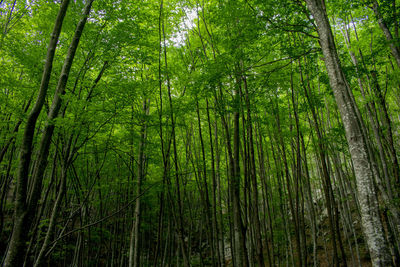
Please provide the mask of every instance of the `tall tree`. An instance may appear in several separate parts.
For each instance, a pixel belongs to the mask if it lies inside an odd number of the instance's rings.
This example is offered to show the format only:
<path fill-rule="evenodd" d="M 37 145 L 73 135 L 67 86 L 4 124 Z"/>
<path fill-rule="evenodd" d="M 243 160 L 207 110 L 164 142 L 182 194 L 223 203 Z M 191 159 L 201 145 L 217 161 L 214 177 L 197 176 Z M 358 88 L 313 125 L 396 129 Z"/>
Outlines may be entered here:
<path fill-rule="evenodd" d="M 306 0 L 307 6 L 317 25 L 317 29 L 319 36 L 319 42 L 324 56 L 324 60 L 332 90 L 333 90 L 343 123 L 356 177 L 358 197 L 360 202 L 362 223 L 364 233 L 367 240 L 373 266 L 383 266 L 392 265 L 387 243 L 381 221 L 377 197 L 377 193 L 374 186 L 374 175 L 368 153 L 367 141 L 363 131 L 363 122 L 359 114 L 358 108 L 355 103 L 353 95 L 342 69 L 329 21 L 326 12 L 324 4 L 321 0 Z"/>
<path fill-rule="evenodd" d="M 42 109 L 46 96 L 52 70 L 53 62 L 57 44 L 66 12 L 70 1 L 68 0 L 62 2 L 54 26 L 47 52 L 45 64 L 42 76 L 42 79 L 37 99 L 34 106 L 30 112 L 26 122 L 19 158 L 20 158 L 18 171 L 14 218 L 14 223 L 13 232 L 9 244 L 6 257 L 4 262 L 4 266 L 20 266 L 24 255 L 28 232 L 25 227 L 30 224 L 26 222 L 31 219 L 32 214 L 27 199 L 28 180 L 32 154 L 32 145 L 35 128 L 38 117 Z M 37 203 L 33 207 L 34 209 Z"/>

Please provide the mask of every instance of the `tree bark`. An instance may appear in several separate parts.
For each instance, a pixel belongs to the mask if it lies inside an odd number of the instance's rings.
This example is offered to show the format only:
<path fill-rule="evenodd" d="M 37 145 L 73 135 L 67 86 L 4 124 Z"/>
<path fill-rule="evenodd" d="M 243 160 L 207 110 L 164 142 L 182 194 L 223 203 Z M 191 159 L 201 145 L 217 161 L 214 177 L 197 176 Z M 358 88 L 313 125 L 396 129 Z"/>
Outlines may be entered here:
<path fill-rule="evenodd" d="M 135 218 L 134 223 L 132 227 L 131 233 L 131 239 L 129 253 L 129 261 L 128 266 L 131 267 L 133 266 L 136 267 L 140 266 L 140 236 L 141 214 L 141 201 L 140 197 L 138 197 L 135 204 Z M 142 184 L 145 177 L 145 149 L 147 134 L 147 121 L 142 119 L 138 157 L 137 182 L 136 195 L 140 196 L 142 192 Z M 143 106 L 143 110 L 148 117 L 149 111 L 149 105 L 148 100 L 144 100 Z"/>
<path fill-rule="evenodd" d="M 398 66 L 400 69 L 400 50 L 399 45 L 397 45 L 395 40 L 394 40 L 393 36 L 384 20 L 384 19 L 380 11 L 379 3 L 375 0 L 374 0 L 372 4 L 372 9 L 377 19 L 379 25 L 389 44 L 392 54 L 395 59 Z"/>
<path fill-rule="evenodd" d="M 64 18 L 68 8 L 70 0 L 64 0 L 61 5 L 55 23 L 48 47 L 45 64 L 38 96 L 34 106 L 30 112 L 27 119 L 22 140 L 22 144 L 20 150 L 18 171 L 16 185 L 17 183 L 14 211 L 14 226 L 3 266 L 18 266 L 22 264 L 26 247 L 26 242 L 28 234 L 24 226 L 26 220 L 29 220 L 28 212 L 27 191 L 28 179 L 32 153 L 32 144 L 37 120 L 43 106 L 47 92 L 51 74 L 53 61 L 57 44 L 61 30 Z"/>
<path fill-rule="evenodd" d="M 340 113 L 344 127 L 351 157 L 353 162 L 356 179 L 358 196 L 360 203 L 363 231 L 366 238 L 373 266 L 391 266 L 392 262 L 390 256 L 381 221 L 376 193 L 373 182 L 374 177 L 372 168 L 368 154 L 366 137 L 363 135 L 361 118 L 358 116 L 357 107 L 354 103 L 352 93 L 348 85 L 341 67 L 330 25 L 323 3 L 319 0 L 306 0 L 307 5 L 317 25 L 317 29 L 327 71 L 331 87 L 333 91 Z"/>
<path fill-rule="evenodd" d="M 250 153 L 250 173 L 251 181 L 253 188 L 252 193 L 253 203 L 253 220 L 252 220 L 255 225 L 255 241 L 256 245 L 255 247 L 258 265 L 259 267 L 265 266 L 264 262 L 263 251 L 263 244 L 261 234 L 261 227 L 259 215 L 258 198 L 257 172 L 256 169 L 255 154 L 254 145 L 253 130 L 250 101 L 247 83 L 246 77 L 242 77 L 245 91 L 245 99 L 247 111 L 247 119 L 248 129 L 247 134 L 249 137 L 248 143 L 249 142 L 248 148 Z"/>

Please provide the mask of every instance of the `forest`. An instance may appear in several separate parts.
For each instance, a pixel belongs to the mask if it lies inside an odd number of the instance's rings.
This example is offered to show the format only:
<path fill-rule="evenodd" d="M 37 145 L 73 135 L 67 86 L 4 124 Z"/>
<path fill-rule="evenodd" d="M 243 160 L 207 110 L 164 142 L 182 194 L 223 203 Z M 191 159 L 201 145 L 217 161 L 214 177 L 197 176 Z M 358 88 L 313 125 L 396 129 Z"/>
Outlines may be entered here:
<path fill-rule="evenodd" d="M 243 267 L 300 266 L 400 266 L 400 37 L 400 0 L 10 0 L 0 0 L 0 260 L 3 267 L 36 266 L 185 266 L 239 266 Z"/>

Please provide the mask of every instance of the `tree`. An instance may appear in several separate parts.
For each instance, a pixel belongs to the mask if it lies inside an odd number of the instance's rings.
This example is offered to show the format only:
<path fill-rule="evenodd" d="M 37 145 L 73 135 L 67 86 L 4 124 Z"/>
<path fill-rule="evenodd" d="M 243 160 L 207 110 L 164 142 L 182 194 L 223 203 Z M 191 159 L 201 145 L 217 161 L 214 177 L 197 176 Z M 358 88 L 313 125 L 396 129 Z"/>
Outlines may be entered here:
<path fill-rule="evenodd" d="M 369 158 L 366 137 L 363 130 L 363 122 L 356 105 L 352 93 L 341 67 L 329 21 L 322 1 L 318 0 L 307 0 L 307 6 L 317 24 L 320 45 L 324 56 L 324 61 L 329 77 L 330 84 L 334 93 L 344 126 L 356 177 L 358 197 L 360 202 L 363 230 L 367 240 L 368 246 L 371 256 L 371 260 L 374 266 L 383 266 L 392 264 L 379 213 L 379 208 L 377 198 L 377 193 L 374 186 L 374 174 L 372 168 L 371 159 Z"/>

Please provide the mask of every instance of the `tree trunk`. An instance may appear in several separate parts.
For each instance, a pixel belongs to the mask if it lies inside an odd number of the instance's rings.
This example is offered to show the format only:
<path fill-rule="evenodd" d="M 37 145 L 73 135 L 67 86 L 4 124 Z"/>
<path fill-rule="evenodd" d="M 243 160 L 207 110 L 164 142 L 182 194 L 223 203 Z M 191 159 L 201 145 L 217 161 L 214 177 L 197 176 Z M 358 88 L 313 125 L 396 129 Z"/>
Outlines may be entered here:
<path fill-rule="evenodd" d="M 233 165 L 233 173 L 231 173 L 232 177 L 231 189 L 233 204 L 234 232 L 235 240 L 235 245 L 237 249 L 239 265 L 246 267 L 248 266 L 248 258 L 246 246 L 246 236 L 245 229 L 243 223 L 241 210 L 240 197 L 240 160 L 239 156 L 240 146 L 240 129 L 239 122 L 240 114 L 239 110 L 240 100 L 240 80 L 238 80 L 235 91 L 235 104 L 234 119 L 233 142 L 233 160 L 231 164 Z"/>
<path fill-rule="evenodd" d="M 128 266 L 131 267 L 133 266 L 136 267 L 140 266 L 140 236 L 141 214 L 141 202 L 140 195 L 143 193 L 141 188 L 145 175 L 145 146 L 147 134 L 147 120 L 142 120 L 140 140 L 139 144 L 137 177 L 136 190 L 136 196 L 138 196 L 135 205 L 135 217 L 131 232 L 131 238 L 129 252 L 129 261 Z M 148 100 L 144 100 L 143 107 L 146 117 L 149 113 L 149 105 Z"/>
<path fill-rule="evenodd" d="M 216 194 L 217 188 L 217 183 L 215 165 L 214 147 L 213 143 L 212 128 L 210 116 L 208 99 L 206 97 L 207 123 L 208 127 L 210 147 L 211 161 L 212 184 L 212 218 L 213 238 L 214 242 L 215 252 L 217 255 L 217 262 L 218 266 L 222 266 L 222 262 L 220 250 L 219 237 L 218 221 L 217 214 L 217 198 Z"/>
<path fill-rule="evenodd" d="M 32 145 L 37 119 L 43 106 L 47 92 L 51 74 L 53 61 L 57 44 L 66 12 L 69 4 L 69 0 L 63 1 L 59 10 L 48 47 L 39 93 L 35 104 L 28 116 L 22 140 L 22 144 L 20 149 L 19 162 L 17 177 L 17 182 L 14 217 L 14 224 L 11 238 L 9 244 L 4 263 L 4 267 L 11 266 L 18 266 L 22 264 L 26 247 L 28 232 L 25 228 L 26 221 L 30 219 L 28 215 L 27 190 L 30 162 L 31 164 L 32 149 Z"/>
<path fill-rule="evenodd" d="M 258 265 L 259 267 L 265 266 L 264 262 L 263 251 L 263 246 L 261 234 L 261 228 L 259 215 L 258 198 L 257 173 L 256 168 L 255 155 L 253 135 L 253 127 L 252 123 L 250 101 L 249 94 L 248 90 L 246 77 L 243 77 L 244 86 L 245 92 L 245 99 L 247 111 L 247 119 L 248 129 L 247 134 L 249 137 L 248 143 L 249 141 L 248 149 L 250 153 L 250 173 L 251 181 L 253 188 L 252 192 L 253 204 L 252 202 L 253 208 L 253 220 L 252 220 L 255 225 L 255 241 L 256 245 L 255 247 Z"/>
<path fill-rule="evenodd" d="M 378 23 L 389 44 L 392 54 L 395 59 L 398 66 L 400 69 L 400 50 L 399 46 L 394 39 L 393 36 L 384 20 L 384 19 L 380 11 L 379 3 L 375 0 L 374 0 L 372 4 L 372 9 L 378 21 Z M 394 0 L 392 1 L 395 2 Z"/>
<path fill-rule="evenodd" d="M 354 104 L 352 93 L 342 71 L 333 36 L 323 3 L 319 0 L 306 0 L 307 6 L 311 13 L 317 24 L 317 29 L 326 67 L 330 81 L 344 126 L 350 153 L 353 163 L 356 177 L 358 197 L 360 202 L 363 231 L 366 238 L 373 266 L 391 266 L 392 262 L 390 256 L 381 221 L 376 193 L 373 183 L 374 175 L 368 154 L 366 137 L 363 135 L 362 126 L 362 122 L 358 115 L 357 108 Z"/>

